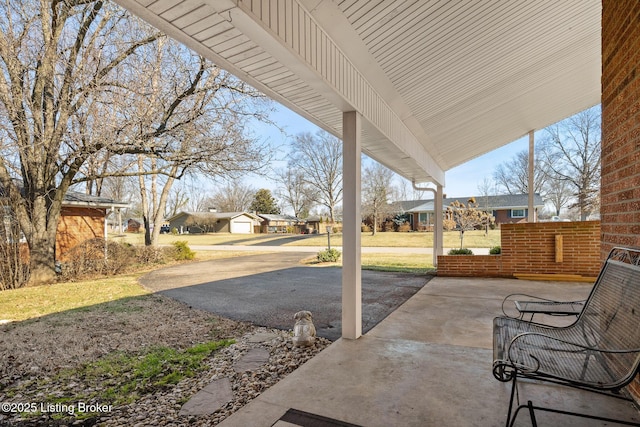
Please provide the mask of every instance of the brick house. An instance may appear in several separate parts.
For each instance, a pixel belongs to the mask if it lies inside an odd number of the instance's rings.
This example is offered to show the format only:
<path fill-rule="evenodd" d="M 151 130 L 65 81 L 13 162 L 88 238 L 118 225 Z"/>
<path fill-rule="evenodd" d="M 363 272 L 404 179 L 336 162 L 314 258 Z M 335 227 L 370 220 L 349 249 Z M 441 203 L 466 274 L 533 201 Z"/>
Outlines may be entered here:
<path fill-rule="evenodd" d="M 260 231 L 262 233 L 285 233 L 289 232 L 296 233 L 301 233 L 304 228 L 305 222 L 293 216 L 278 214 L 258 214 L 261 220 Z"/>
<path fill-rule="evenodd" d="M 62 204 L 60 217 L 57 228 L 55 250 L 56 260 L 63 260 L 66 252 L 84 241 L 95 238 L 104 238 L 106 234 L 108 214 L 114 210 L 128 207 L 128 204 L 103 197 L 89 195 L 69 190 L 65 195 Z M 4 206 L 4 221 L 0 223 L 0 227 L 5 230 L 12 217 L 11 210 L 8 206 Z M 4 195 L 0 188 L 0 196 Z"/>
<path fill-rule="evenodd" d="M 56 259 L 64 259 L 65 252 L 84 241 L 95 238 L 104 238 L 106 234 L 106 218 L 110 212 L 114 210 L 128 207 L 128 204 L 107 198 L 95 196 L 87 195 L 83 193 L 69 191 L 65 196 L 63 201 L 60 220 L 57 227 L 56 246 Z"/>
<path fill-rule="evenodd" d="M 480 196 L 473 196 L 477 204 L 479 209 L 491 211 L 495 219 L 496 224 L 505 224 L 527 222 L 528 212 L 528 194 L 516 194 L 514 195 Z M 434 200 L 397 201 L 397 212 L 404 213 L 408 215 L 412 231 L 432 231 L 435 222 L 434 205 Z M 443 198 L 443 208 L 445 209 L 455 201 L 467 205 L 472 196 L 468 197 L 450 198 Z M 535 194 L 534 199 L 535 215 L 536 221 L 538 216 L 538 212 L 544 207 L 544 203 L 540 194 Z"/>

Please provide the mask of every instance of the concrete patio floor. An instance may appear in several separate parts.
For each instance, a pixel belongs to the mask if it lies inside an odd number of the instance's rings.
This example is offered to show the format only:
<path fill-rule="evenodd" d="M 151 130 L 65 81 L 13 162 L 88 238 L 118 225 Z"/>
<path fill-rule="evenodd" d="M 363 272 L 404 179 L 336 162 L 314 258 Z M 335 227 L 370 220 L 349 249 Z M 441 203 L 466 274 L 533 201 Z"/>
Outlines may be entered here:
<path fill-rule="evenodd" d="M 414 426 L 502 426 L 505 422 L 511 384 L 500 383 L 492 377 L 492 319 L 501 314 L 501 302 L 508 293 L 521 292 L 557 299 L 571 300 L 585 298 L 591 288 L 590 284 L 539 282 L 504 279 L 477 279 L 437 277 L 368 333 L 356 341 L 340 339 L 311 360 L 220 424 L 224 427 L 243 426 L 261 427 L 298 425 L 278 420 L 291 408 L 366 427 Z M 534 404 L 632 420 L 640 424 L 640 412 L 628 402 L 560 386 L 521 382 L 520 397 L 522 401 L 532 400 Z M 594 426 L 611 425 L 602 422 L 541 412 L 537 414 L 539 426 Z M 531 422 L 527 413 L 521 410 L 516 426 L 530 426 Z M 567 323 L 569 318 L 553 318 L 554 322 Z"/>

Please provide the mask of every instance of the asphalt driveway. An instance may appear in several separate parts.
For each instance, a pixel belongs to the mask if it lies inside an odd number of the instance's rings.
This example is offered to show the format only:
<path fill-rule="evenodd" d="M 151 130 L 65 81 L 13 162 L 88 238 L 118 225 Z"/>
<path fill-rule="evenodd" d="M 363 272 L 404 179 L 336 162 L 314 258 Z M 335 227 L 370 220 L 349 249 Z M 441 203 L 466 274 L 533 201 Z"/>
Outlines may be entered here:
<path fill-rule="evenodd" d="M 330 267 L 314 267 L 300 264 L 300 260 L 310 255 L 306 253 L 281 252 L 272 254 L 262 254 L 185 264 L 154 271 L 142 277 L 139 282 L 150 290 L 186 303 L 193 307 L 215 313 L 227 318 L 282 329 L 292 329 L 294 324 L 293 317 L 294 313 L 301 310 L 308 310 L 312 312 L 318 335 L 333 340 L 341 337 L 341 269 Z M 432 276 L 362 270 L 363 333 L 368 331 L 424 286 Z"/>

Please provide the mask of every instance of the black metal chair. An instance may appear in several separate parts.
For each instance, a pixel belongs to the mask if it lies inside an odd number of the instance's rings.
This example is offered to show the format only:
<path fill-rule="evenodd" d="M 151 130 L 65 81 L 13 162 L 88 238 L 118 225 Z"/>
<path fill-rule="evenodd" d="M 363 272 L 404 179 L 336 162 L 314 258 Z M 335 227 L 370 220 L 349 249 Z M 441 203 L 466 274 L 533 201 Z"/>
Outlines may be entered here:
<path fill-rule="evenodd" d="M 530 401 L 521 405 L 517 388 L 517 378 L 533 379 L 559 384 L 630 400 L 623 390 L 638 374 L 640 362 L 640 250 L 615 247 L 610 253 L 586 301 L 575 322 L 568 326 L 556 327 L 510 317 L 496 317 L 493 326 L 494 352 L 493 373 L 495 378 L 504 382 L 513 381 L 506 425 L 512 427 L 520 410 L 527 407 L 535 427 L 535 411 L 539 410 L 614 422 L 630 425 L 640 425 L 639 421 L 616 420 L 592 414 L 569 412 L 560 409 L 536 406 Z M 518 396 L 518 408 L 513 412 L 514 399 Z"/>

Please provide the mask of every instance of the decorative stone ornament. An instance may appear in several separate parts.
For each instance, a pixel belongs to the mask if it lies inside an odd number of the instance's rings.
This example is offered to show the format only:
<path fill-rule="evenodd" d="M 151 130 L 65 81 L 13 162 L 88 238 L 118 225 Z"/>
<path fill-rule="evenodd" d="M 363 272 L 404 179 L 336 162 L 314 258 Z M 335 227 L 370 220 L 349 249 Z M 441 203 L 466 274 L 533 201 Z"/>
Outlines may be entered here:
<path fill-rule="evenodd" d="M 312 313 L 306 310 L 297 312 L 294 316 L 295 323 L 294 330 L 293 343 L 295 347 L 302 347 L 311 346 L 315 343 L 316 330 L 312 320 Z"/>

